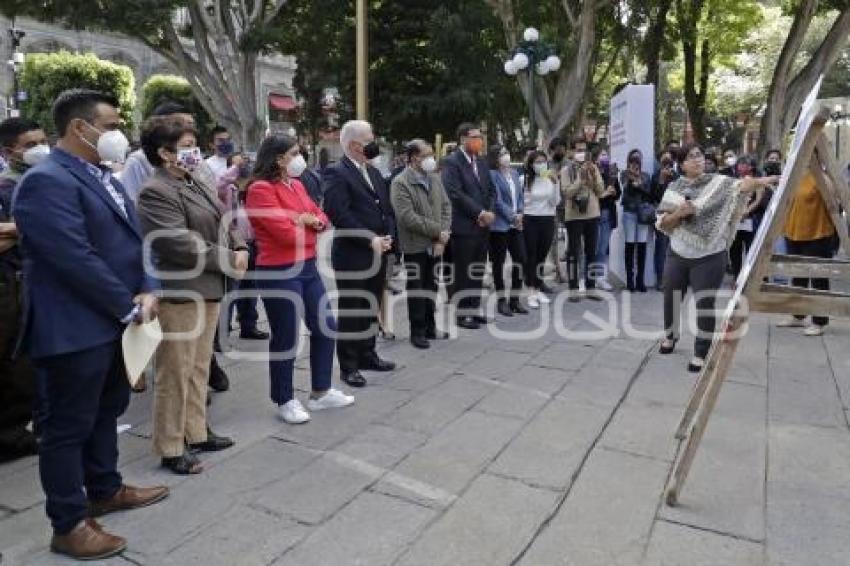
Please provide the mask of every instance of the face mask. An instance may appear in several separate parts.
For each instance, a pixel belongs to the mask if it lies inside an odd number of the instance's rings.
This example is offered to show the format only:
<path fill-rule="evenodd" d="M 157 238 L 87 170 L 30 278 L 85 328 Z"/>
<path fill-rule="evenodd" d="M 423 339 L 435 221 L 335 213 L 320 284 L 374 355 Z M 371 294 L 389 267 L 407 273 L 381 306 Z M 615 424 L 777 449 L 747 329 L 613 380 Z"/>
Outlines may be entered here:
<path fill-rule="evenodd" d="M 466 147 L 468 152 L 474 155 L 479 155 L 483 147 L 483 140 L 479 138 L 474 138 L 467 141 Z"/>
<path fill-rule="evenodd" d="M 499 163 L 501 167 L 506 168 L 510 166 L 511 162 L 511 156 L 508 154 L 504 154 L 499 157 Z"/>
<path fill-rule="evenodd" d="M 239 173 L 238 173 L 240 178 L 246 178 L 250 177 L 252 171 L 252 167 L 251 163 L 245 163 L 239 167 Z"/>
<path fill-rule="evenodd" d="M 96 145 L 81 137 L 82 141 L 94 149 L 103 162 L 120 163 L 124 163 L 129 147 L 129 142 L 121 130 L 110 130 L 102 133 L 98 128 L 86 122 L 89 127 L 100 133 Z"/>
<path fill-rule="evenodd" d="M 187 170 L 192 172 L 199 165 L 202 159 L 201 153 L 199 147 L 193 147 L 189 148 L 179 148 L 177 151 L 177 163 Z"/>
<path fill-rule="evenodd" d="M 287 176 L 291 178 L 298 178 L 307 169 L 307 164 L 302 155 L 297 155 L 289 161 L 286 167 Z"/>
<path fill-rule="evenodd" d="M 737 158 L 733 156 L 729 157 L 728 156 L 725 160 L 726 165 L 729 167 L 734 167 L 737 163 Z"/>
<path fill-rule="evenodd" d="M 222 156 L 227 157 L 231 155 L 234 150 L 234 146 L 233 142 L 229 141 L 222 141 L 216 145 L 217 152 Z"/>
<path fill-rule="evenodd" d="M 599 160 L 599 164 L 604 167 L 607 167 L 610 163 L 610 158 L 607 156 L 601 156 Z"/>
<path fill-rule="evenodd" d="M 548 165 L 545 163 L 534 163 L 533 168 L 536 174 L 540 176 L 541 175 L 545 174 L 548 170 Z"/>
<path fill-rule="evenodd" d="M 435 171 L 437 167 L 437 163 L 435 158 L 433 156 L 429 156 L 422 161 L 421 167 L 424 172 L 429 174 Z"/>
<path fill-rule="evenodd" d="M 34 166 L 46 159 L 50 153 L 50 147 L 46 144 L 41 144 L 30 148 L 23 152 L 22 159 L 25 164 L 29 166 Z"/>
<path fill-rule="evenodd" d="M 575 161 L 579 163 L 584 163 L 585 161 L 585 153 L 583 152 L 575 152 L 574 157 Z"/>
<path fill-rule="evenodd" d="M 363 152 L 366 159 L 370 160 L 374 159 L 380 155 L 380 148 L 377 142 L 373 141 L 363 146 Z"/>

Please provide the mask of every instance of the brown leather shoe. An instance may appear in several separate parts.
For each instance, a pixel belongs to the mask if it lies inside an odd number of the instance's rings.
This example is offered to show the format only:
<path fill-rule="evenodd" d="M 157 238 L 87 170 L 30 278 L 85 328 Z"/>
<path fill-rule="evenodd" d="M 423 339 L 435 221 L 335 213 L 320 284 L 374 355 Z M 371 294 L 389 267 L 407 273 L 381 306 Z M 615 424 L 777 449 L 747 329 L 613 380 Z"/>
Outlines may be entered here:
<path fill-rule="evenodd" d="M 78 560 L 95 560 L 110 557 L 123 552 L 127 546 L 124 538 L 112 535 L 104 531 L 94 522 L 99 528 L 94 527 L 88 519 L 80 522 L 70 532 L 64 535 L 53 535 L 50 547 L 53 552 L 71 557 Z"/>
<path fill-rule="evenodd" d="M 112 498 L 105 500 L 91 500 L 89 503 L 89 513 L 91 517 L 98 517 L 115 511 L 131 509 L 143 507 L 156 503 L 160 501 L 169 495 L 169 491 L 168 487 L 162 486 L 147 488 L 142 488 L 126 485 L 122 485 L 121 487 Z"/>

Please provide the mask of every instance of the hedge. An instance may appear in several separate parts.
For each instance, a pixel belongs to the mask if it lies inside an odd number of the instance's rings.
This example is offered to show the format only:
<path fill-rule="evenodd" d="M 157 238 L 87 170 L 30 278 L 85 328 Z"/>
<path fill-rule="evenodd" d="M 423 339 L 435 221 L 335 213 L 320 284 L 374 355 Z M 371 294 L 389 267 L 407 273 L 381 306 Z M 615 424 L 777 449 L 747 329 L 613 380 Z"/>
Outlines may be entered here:
<path fill-rule="evenodd" d="M 191 114 L 195 117 L 197 129 L 201 140 L 207 140 L 211 130 L 214 125 L 213 121 L 193 93 L 187 80 L 177 75 L 162 75 L 153 75 L 144 83 L 141 94 L 142 100 L 141 110 L 143 116 L 149 116 L 158 105 L 165 101 L 171 101 L 179 103 L 187 108 Z"/>
<path fill-rule="evenodd" d="M 23 115 L 38 122 L 51 134 L 56 133 L 51 114 L 52 105 L 58 94 L 67 89 L 76 88 L 87 88 L 112 94 L 119 100 L 119 110 L 128 131 L 133 129 L 133 112 L 135 105 L 134 75 L 129 67 L 101 59 L 93 54 L 78 55 L 65 51 L 54 53 L 28 55 L 23 68 L 20 83 L 21 89 L 27 93 L 27 100 L 20 105 Z"/>

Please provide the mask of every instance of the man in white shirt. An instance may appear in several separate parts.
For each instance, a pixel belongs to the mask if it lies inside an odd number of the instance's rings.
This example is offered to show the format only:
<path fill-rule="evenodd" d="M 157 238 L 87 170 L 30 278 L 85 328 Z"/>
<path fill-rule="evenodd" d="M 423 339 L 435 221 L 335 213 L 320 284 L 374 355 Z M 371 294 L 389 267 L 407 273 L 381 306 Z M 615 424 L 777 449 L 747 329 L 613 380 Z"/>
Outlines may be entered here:
<path fill-rule="evenodd" d="M 231 135 L 225 127 L 221 126 L 216 126 L 212 131 L 212 138 L 211 147 L 214 152 L 213 155 L 205 160 L 207 164 L 215 176 L 216 183 L 228 169 L 228 158 L 234 153 L 234 145 L 231 139 Z"/>

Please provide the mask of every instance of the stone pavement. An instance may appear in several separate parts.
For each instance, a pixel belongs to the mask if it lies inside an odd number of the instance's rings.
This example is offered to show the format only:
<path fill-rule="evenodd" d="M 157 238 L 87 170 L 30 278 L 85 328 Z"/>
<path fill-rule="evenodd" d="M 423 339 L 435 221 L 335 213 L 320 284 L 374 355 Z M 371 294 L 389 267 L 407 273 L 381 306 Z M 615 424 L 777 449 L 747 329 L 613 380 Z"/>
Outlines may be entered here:
<path fill-rule="evenodd" d="M 267 365 L 253 360 L 225 360 L 233 390 L 215 395 L 209 417 L 216 431 L 236 437 L 235 448 L 206 458 L 207 470 L 200 476 L 183 478 L 162 472 L 150 450 L 150 394 L 136 396 L 124 421 L 132 427 L 121 435 L 121 466 L 128 482 L 139 484 L 167 483 L 172 496 L 160 505 L 103 518 L 106 528 L 130 539 L 127 553 L 104 564 L 187 565 L 576 565 L 850 565 L 850 482 L 850 440 L 847 411 L 850 406 L 850 324 L 836 322 L 823 338 L 803 338 L 798 330 L 775 329 L 767 317 L 757 316 L 742 344 L 677 509 L 665 508 L 661 498 L 677 447 L 672 435 L 694 381 L 684 370 L 691 344 L 684 339 L 674 356 L 660 356 L 650 331 L 660 327 L 660 293 L 637 294 L 634 308 L 613 308 L 615 336 L 596 341 L 587 333 L 595 326 L 581 317 L 585 310 L 610 320 L 608 304 L 557 302 L 541 313 L 499 320 L 488 330 L 468 331 L 423 353 L 410 347 L 404 322 L 395 325 L 399 340 L 380 344 L 381 355 L 405 365 L 393 374 L 367 374 L 371 385 L 358 392 L 355 407 L 315 415 L 309 424 L 291 427 L 277 420 L 267 396 Z M 46 550 L 49 537 L 34 459 L 0 466 L 0 549 L 3 565 L 67 563 Z M 297 382 L 303 392 L 310 386 L 302 357 Z M 645 335 L 634 337 L 622 331 L 628 326 Z M 404 303 L 396 304 L 396 312 L 403 321 Z"/>

